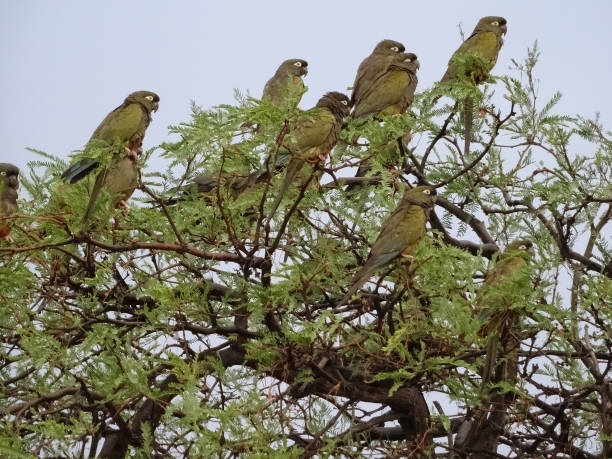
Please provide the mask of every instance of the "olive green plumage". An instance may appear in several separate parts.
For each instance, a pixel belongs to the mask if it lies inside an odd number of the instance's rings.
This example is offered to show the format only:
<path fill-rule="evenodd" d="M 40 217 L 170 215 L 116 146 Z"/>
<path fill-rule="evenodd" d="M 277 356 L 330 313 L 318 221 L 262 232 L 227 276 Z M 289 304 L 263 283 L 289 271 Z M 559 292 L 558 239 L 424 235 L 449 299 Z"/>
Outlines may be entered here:
<path fill-rule="evenodd" d="M 291 95 L 293 91 L 297 90 L 301 93 L 305 87 L 303 82 L 302 77 L 307 75 L 308 71 L 308 65 L 307 61 L 300 59 L 288 59 L 281 64 L 273 76 L 267 82 L 264 88 L 262 98 L 268 100 L 275 106 L 281 106 L 287 97 Z"/>
<path fill-rule="evenodd" d="M 353 86 L 351 98 L 351 103 L 355 111 L 361 111 L 360 106 L 361 104 L 387 70 L 389 66 L 399 54 L 404 53 L 405 48 L 402 43 L 392 40 L 387 39 L 378 43 L 370 55 L 363 60 L 359 66 Z"/>
<path fill-rule="evenodd" d="M 0 163 L 0 237 L 10 242 L 14 242 L 10 236 L 10 224 L 4 223 L 5 217 L 9 217 L 18 211 L 18 207 L 17 203 L 19 183 L 19 168 L 9 163 Z"/>
<path fill-rule="evenodd" d="M 420 66 L 417 56 L 412 53 L 395 53 L 390 59 L 385 70 L 378 75 L 377 79 L 369 84 L 368 88 L 363 90 L 359 96 L 359 100 L 353 109 L 351 116 L 356 119 L 363 119 L 371 116 L 380 117 L 384 115 L 394 115 L 404 113 L 413 102 L 414 94 L 418 81 L 416 73 Z"/>
<path fill-rule="evenodd" d="M 440 82 L 460 80 L 466 80 L 476 85 L 485 81 L 497 60 L 499 52 L 503 44 L 503 36 L 507 31 L 507 21 L 502 17 L 488 16 L 480 19 L 471 35 L 467 38 L 453 54 L 449 61 L 447 69 Z M 474 103 L 471 97 L 467 97 L 464 101 L 463 111 L 466 137 L 465 141 L 467 150 L 471 135 L 473 118 Z M 463 56 L 469 58 L 480 58 L 485 60 L 485 66 L 475 60 L 468 61 L 461 65 L 457 61 L 457 56 Z"/>
<path fill-rule="evenodd" d="M 479 84 L 487 78 L 488 74 L 495 64 L 497 60 L 499 52 L 503 44 L 503 40 L 502 35 L 506 34 L 507 30 L 507 21 L 502 17 L 488 16 L 480 19 L 471 35 L 466 39 L 454 53 L 449 61 L 447 69 L 440 82 L 444 82 L 454 80 L 458 77 L 467 78 L 475 84 Z M 477 56 L 488 61 L 489 65 L 484 69 L 479 66 L 469 67 L 465 68 L 461 75 L 457 66 L 456 59 L 458 55 L 467 56 Z"/>
<path fill-rule="evenodd" d="M 350 112 L 350 99 L 344 94 L 337 92 L 327 92 L 318 102 L 315 107 L 302 113 L 293 125 L 290 131 L 284 139 L 283 148 L 292 156 L 286 169 L 285 176 L 277 197 L 269 214 L 269 219 L 273 216 L 283 197 L 301 169 L 307 163 L 316 163 L 324 161 L 336 143 L 344 120 Z"/>
<path fill-rule="evenodd" d="M 259 171 L 255 171 L 246 176 L 233 176 L 227 175 L 220 177 L 218 173 L 206 174 L 202 174 L 196 177 L 188 184 L 180 188 L 184 197 L 196 194 L 202 197 L 209 197 L 214 195 L 216 189 L 221 182 L 229 192 L 230 196 L 235 199 L 246 190 L 263 180 L 263 172 Z M 182 198 L 178 198 L 167 203 L 171 204 Z"/>
<path fill-rule="evenodd" d="M 387 219 L 384 223 L 378 236 L 372 247 L 366 263 L 353 277 L 349 289 L 339 304 L 345 304 L 355 292 L 379 269 L 398 257 L 407 257 L 416 249 L 425 236 L 426 232 L 426 223 L 429 212 L 435 203 L 435 189 L 430 186 L 420 186 L 406 190 L 399 205 Z"/>
<path fill-rule="evenodd" d="M 117 204 L 121 204 L 130 197 L 137 185 L 138 175 L 137 160 L 146 130 L 151 121 L 151 114 L 158 109 L 160 99 L 157 94 L 147 91 L 138 91 L 129 95 L 120 106 L 107 115 L 93 133 L 88 144 L 95 140 L 104 140 L 110 145 L 117 143 L 124 145 L 127 155 L 122 151 L 108 153 L 116 156 L 110 164 L 99 171 L 93 187 L 84 220 L 88 219 L 103 186 L 111 193 L 118 195 Z M 71 166 L 62 174 L 62 178 L 70 183 L 77 182 L 99 166 L 99 161 L 94 158 L 84 158 Z"/>
<path fill-rule="evenodd" d="M 518 321 L 520 305 L 514 304 L 529 292 L 525 289 L 530 288 L 530 282 L 521 282 L 530 273 L 525 269 L 535 253 L 531 242 L 527 240 L 517 240 L 508 245 L 499 260 L 493 271 L 487 275 L 484 282 L 477 295 L 477 303 L 481 311 L 479 318 L 484 323 L 480 331 L 480 335 L 488 337 L 486 349 L 486 360 L 481 373 L 483 382 L 491 381 L 498 363 L 498 356 L 501 344 L 504 353 L 511 353 L 517 350 L 516 327 Z M 516 372 L 509 370 L 505 364 L 499 380 L 504 380 Z M 506 360 L 509 365 L 513 365 L 513 359 L 506 355 Z"/>
<path fill-rule="evenodd" d="M 412 53 L 405 53 L 401 52 L 393 54 L 387 64 L 385 71 L 379 74 L 377 79 L 361 92 L 358 103 L 353 108 L 351 115 L 353 119 L 366 119 L 373 116 L 379 118 L 385 115 L 392 115 L 403 114 L 412 103 L 418 80 L 416 73 L 420 66 L 417 56 Z M 364 177 L 372 167 L 366 162 L 361 162 L 355 177 Z M 397 156 L 397 146 L 394 141 L 381 153 L 386 153 L 391 156 Z M 355 188 L 357 184 L 347 186 L 347 191 Z M 405 134 L 408 139 L 410 134 Z"/>

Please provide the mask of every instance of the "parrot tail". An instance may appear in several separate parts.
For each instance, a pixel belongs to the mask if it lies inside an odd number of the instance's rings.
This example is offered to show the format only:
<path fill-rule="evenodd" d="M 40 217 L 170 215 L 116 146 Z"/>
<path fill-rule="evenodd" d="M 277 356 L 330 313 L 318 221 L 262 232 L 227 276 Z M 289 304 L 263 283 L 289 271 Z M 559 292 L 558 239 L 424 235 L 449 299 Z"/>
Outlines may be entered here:
<path fill-rule="evenodd" d="M 303 164 L 303 161 L 297 158 L 293 158 L 289 163 L 286 170 L 285 177 L 281 186 L 279 190 L 278 195 L 270 211 L 268 219 L 271 220 L 274 215 L 284 196 L 289 187 L 292 183 L 298 172 L 301 168 Z"/>
<path fill-rule="evenodd" d="M 87 175 L 98 166 L 98 162 L 89 158 L 84 158 L 72 165 L 62 174 L 61 178 L 65 181 L 67 181 L 72 184 L 77 182 Z"/>
<path fill-rule="evenodd" d="M 464 155 L 470 154 L 469 153 L 471 141 L 473 124 L 474 108 L 474 102 L 473 98 L 468 96 L 464 101 L 463 113 L 465 128 L 465 132 Z"/>
<path fill-rule="evenodd" d="M 372 269 L 370 265 L 366 261 L 366 264 L 361 268 L 359 272 L 354 275 L 349 288 L 344 296 L 337 305 L 345 304 L 350 300 L 351 296 L 357 292 L 367 281 L 375 270 Z"/>
<path fill-rule="evenodd" d="M 497 365 L 497 353 L 499 342 L 499 336 L 495 330 L 492 336 L 489 336 L 486 347 L 486 359 L 483 367 L 481 371 L 481 375 L 483 384 L 490 382 L 493 374 Z"/>
<path fill-rule="evenodd" d="M 89 201 L 88 206 L 82 220 L 84 227 L 88 229 L 88 223 L 95 204 L 98 197 L 102 188 L 108 169 L 102 170 L 97 177 L 92 190 Z"/>

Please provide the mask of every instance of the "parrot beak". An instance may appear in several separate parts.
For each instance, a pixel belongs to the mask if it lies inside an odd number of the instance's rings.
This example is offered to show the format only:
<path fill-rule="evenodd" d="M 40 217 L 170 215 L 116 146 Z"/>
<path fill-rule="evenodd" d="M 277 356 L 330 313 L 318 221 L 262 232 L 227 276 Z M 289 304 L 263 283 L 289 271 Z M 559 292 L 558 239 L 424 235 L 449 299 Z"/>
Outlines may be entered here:
<path fill-rule="evenodd" d="M 507 27 L 505 24 L 501 27 L 502 33 L 504 35 L 506 35 L 507 31 Z"/>
<path fill-rule="evenodd" d="M 12 188 L 13 188 L 17 189 L 19 185 L 18 178 L 18 177 L 14 175 L 10 175 L 12 176 L 9 176 L 7 181 L 9 186 Z"/>
<path fill-rule="evenodd" d="M 157 111 L 159 107 L 159 103 L 157 102 L 156 101 L 153 105 L 152 111 L 157 112 Z"/>
<path fill-rule="evenodd" d="M 535 249 L 532 244 L 532 246 L 530 246 L 527 250 L 528 253 L 533 257 L 535 257 Z"/>

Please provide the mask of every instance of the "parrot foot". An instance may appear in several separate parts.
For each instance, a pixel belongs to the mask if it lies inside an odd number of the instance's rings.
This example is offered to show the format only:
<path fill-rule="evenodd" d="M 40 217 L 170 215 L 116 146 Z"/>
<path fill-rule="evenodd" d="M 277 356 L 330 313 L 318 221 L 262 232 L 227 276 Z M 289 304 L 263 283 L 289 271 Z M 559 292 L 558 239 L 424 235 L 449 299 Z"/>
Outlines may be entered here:
<path fill-rule="evenodd" d="M 127 153 L 127 157 L 134 162 L 136 162 L 137 161 L 140 154 L 140 150 L 138 149 L 133 150 L 126 146 L 125 145 L 125 149 Z"/>
<path fill-rule="evenodd" d="M 400 262 L 403 264 L 408 264 L 408 265 L 412 264 L 415 260 L 415 259 L 412 255 L 402 252 L 401 254 L 401 258 Z"/>
<path fill-rule="evenodd" d="M 129 209 L 125 200 L 121 199 L 117 205 L 117 207 L 118 207 L 122 210 L 123 214 L 127 217 L 129 214 Z"/>

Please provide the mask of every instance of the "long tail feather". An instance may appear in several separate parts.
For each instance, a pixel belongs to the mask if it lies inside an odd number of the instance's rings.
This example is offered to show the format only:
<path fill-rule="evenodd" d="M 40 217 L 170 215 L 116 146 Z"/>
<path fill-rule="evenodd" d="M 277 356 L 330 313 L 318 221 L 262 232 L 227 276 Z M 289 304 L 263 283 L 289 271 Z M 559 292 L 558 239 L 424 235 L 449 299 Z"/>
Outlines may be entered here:
<path fill-rule="evenodd" d="M 351 285 L 342 299 L 338 305 L 345 304 L 350 300 L 351 296 L 357 292 L 368 280 L 372 275 L 380 266 L 380 264 L 376 263 L 376 257 L 370 257 L 362 267 L 353 277 L 351 281 Z"/>
<path fill-rule="evenodd" d="M 473 121 L 474 101 L 473 98 L 468 96 L 464 102 L 464 109 L 463 113 L 465 128 L 465 136 L 464 151 L 464 155 L 468 155 L 470 150 L 471 139 L 472 135 Z"/>
<path fill-rule="evenodd" d="M 291 185 L 297 174 L 303 165 L 303 161 L 297 158 L 293 158 L 289 163 L 287 167 L 284 180 L 280 188 L 276 199 L 269 214 L 269 220 L 271 220 L 287 191 L 290 185 Z"/>
<path fill-rule="evenodd" d="M 86 212 L 85 213 L 82 220 L 84 227 L 89 220 L 102 187 L 102 183 L 104 183 L 105 177 L 108 170 L 106 169 L 99 173 L 94 184 Z"/>

